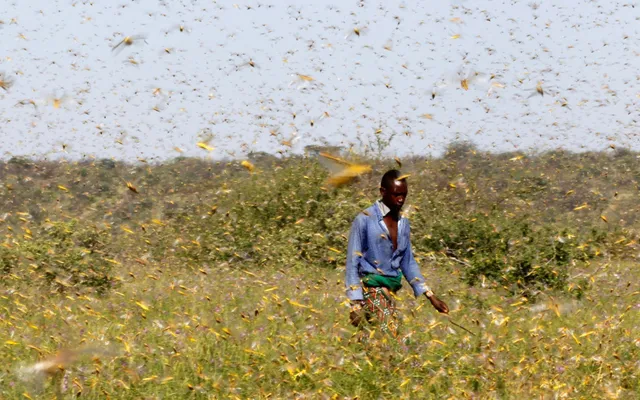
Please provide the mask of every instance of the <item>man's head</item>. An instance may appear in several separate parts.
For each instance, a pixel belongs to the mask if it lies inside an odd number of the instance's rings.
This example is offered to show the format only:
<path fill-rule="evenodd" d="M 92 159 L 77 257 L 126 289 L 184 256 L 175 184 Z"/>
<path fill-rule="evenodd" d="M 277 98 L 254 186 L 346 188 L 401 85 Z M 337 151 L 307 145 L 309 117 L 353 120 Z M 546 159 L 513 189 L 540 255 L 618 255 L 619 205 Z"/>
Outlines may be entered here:
<path fill-rule="evenodd" d="M 398 170 L 390 170 L 384 174 L 381 180 L 380 191 L 383 203 L 394 212 L 399 212 L 405 202 L 408 192 L 407 182 L 405 178 L 399 179 L 402 176 Z"/>

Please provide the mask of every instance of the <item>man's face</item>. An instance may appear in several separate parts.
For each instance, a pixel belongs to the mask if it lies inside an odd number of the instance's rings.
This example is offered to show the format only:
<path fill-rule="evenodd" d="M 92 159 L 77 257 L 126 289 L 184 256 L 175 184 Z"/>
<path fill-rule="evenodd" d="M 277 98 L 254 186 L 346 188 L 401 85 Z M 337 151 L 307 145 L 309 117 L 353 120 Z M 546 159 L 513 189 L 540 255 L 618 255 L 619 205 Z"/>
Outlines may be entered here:
<path fill-rule="evenodd" d="M 398 212 L 402 207 L 406 199 L 408 192 L 408 188 L 406 180 L 394 180 L 392 185 L 388 188 L 381 188 L 380 191 L 382 198 L 383 203 L 393 211 Z"/>

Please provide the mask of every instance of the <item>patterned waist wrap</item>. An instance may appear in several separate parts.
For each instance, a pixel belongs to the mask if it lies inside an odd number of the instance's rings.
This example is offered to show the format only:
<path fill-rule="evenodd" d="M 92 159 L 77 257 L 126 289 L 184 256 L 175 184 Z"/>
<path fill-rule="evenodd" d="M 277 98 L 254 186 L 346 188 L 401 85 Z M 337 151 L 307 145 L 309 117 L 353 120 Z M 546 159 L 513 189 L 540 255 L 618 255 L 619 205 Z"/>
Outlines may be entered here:
<path fill-rule="evenodd" d="M 372 274 L 368 274 L 362 278 L 364 303 L 363 308 L 366 314 L 366 318 L 368 322 L 379 326 L 381 331 L 397 338 L 398 334 L 399 321 L 397 317 L 395 301 L 391 293 L 398 291 L 402 286 L 402 273 L 395 277 Z"/>

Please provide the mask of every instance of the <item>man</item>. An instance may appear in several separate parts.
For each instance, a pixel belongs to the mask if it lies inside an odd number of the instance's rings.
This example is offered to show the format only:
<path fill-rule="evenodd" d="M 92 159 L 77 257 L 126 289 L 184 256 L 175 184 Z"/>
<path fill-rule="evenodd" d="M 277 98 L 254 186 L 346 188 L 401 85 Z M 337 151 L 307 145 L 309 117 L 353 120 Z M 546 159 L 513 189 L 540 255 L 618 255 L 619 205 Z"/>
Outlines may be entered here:
<path fill-rule="evenodd" d="M 397 319 L 393 294 L 402 287 L 403 275 L 412 287 L 415 296 L 425 295 L 437 311 L 448 314 L 448 306 L 436 297 L 432 290 L 427 285 L 414 258 L 410 241 L 410 228 L 408 219 L 401 216 L 400 211 L 406 199 L 408 192 L 406 177 L 401 176 L 399 171 L 391 170 L 382 175 L 380 191 L 381 198 L 355 218 L 350 231 L 346 264 L 346 281 L 347 295 L 351 303 L 350 321 L 354 326 L 358 326 L 365 320 L 379 324 L 382 331 L 398 337 Z"/>

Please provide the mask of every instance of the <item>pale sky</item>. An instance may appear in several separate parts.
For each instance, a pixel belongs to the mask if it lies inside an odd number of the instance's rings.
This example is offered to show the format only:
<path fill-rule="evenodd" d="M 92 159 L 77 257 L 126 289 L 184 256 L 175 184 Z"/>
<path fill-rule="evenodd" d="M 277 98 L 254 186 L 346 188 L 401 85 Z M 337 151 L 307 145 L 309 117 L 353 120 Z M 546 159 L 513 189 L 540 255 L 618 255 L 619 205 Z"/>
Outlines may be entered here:
<path fill-rule="evenodd" d="M 639 149 L 637 121 L 640 101 L 640 5 L 633 1 L 451 1 L 196 1 L 0 1 L 0 71 L 14 83 L 7 91 L 0 89 L 0 156 L 5 159 L 15 155 L 54 158 L 114 157 L 118 159 L 159 161 L 181 155 L 240 159 L 250 151 L 301 151 L 306 144 L 351 145 L 359 152 L 375 142 L 377 128 L 381 138 L 397 132 L 384 155 L 439 154 L 451 140 L 471 140 L 482 149 L 497 151 L 563 148 L 573 150 L 605 150 L 611 145 Z M 145 35 L 145 39 L 113 52 L 112 48 L 127 35 Z M 482 73 L 463 90 L 456 72 L 464 74 Z M 205 131 L 213 134 L 210 151 L 198 147 Z M 58 109 L 47 98 L 68 96 Z M 314 79 L 305 85 L 294 74 L 308 75 Z M 21 100 L 35 100 L 37 112 L 32 105 L 16 105 Z M 538 81 L 546 94 L 536 94 Z M 251 59 L 257 67 L 245 65 Z"/>

